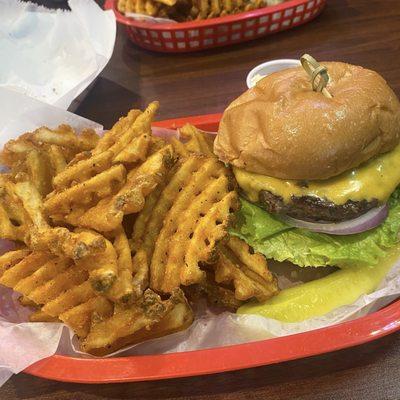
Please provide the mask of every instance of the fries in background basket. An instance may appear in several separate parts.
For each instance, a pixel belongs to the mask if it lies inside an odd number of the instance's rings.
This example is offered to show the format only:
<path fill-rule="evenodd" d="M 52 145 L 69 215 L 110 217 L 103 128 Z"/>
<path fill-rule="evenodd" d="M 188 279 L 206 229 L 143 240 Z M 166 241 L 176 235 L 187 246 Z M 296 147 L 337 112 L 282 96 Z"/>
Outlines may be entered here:
<path fill-rule="evenodd" d="M 280 4 L 286 0 L 118 0 L 117 5 L 118 11 L 124 14 L 128 14 L 133 13 L 147 15 L 152 17 L 167 18 L 175 20 L 179 22 L 195 20 L 201 20 L 225 16 L 239 13 L 273 5 Z"/>
<path fill-rule="evenodd" d="M 173 137 L 169 141 L 152 136 L 151 125 L 159 103 L 153 101 L 145 111 L 132 110 L 100 138 L 92 131 L 75 132 L 64 124 L 54 130 L 42 127 L 7 143 L 0 155 L 2 162 L 9 167 L 9 172 L 0 175 L 0 238 L 17 241 L 17 249 L 0 256 L 0 284 L 11 288 L 21 294 L 20 305 L 32 308 L 31 322 L 62 322 L 69 326 L 79 338 L 82 350 L 97 355 L 105 355 L 125 346 L 185 329 L 192 323 L 194 316 L 186 296 L 193 302 L 205 295 L 211 303 L 233 310 L 249 299 L 264 300 L 277 292 L 276 281 L 269 271 L 264 257 L 255 253 L 240 239 L 229 237 L 228 228 L 239 205 L 235 181 L 229 169 L 215 157 L 212 150 L 214 137 L 188 124 L 180 129 L 180 141 Z M 167 0 L 160 7 L 173 4 Z M 146 3 L 137 4 L 146 9 Z"/>

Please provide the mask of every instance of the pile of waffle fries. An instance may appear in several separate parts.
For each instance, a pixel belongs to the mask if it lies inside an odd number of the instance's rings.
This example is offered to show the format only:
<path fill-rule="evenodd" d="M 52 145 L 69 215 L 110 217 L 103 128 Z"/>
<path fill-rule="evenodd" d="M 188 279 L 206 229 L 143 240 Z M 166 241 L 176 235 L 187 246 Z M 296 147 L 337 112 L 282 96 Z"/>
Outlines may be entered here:
<path fill-rule="evenodd" d="M 230 170 L 212 154 L 213 136 L 188 125 L 180 129 L 181 138 L 167 140 L 152 135 L 151 124 L 159 104 L 153 101 L 145 111 L 132 110 L 100 138 L 92 129 L 77 133 L 70 127 L 64 125 L 54 130 L 43 127 L 8 142 L 0 155 L 2 164 L 8 166 L 8 172 L 0 174 L 0 238 L 14 241 L 15 249 L 0 256 L 0 283 L 20 293 L 19 303 L 32 309 L 31 321 L 62 322 L 69 326 L 79 338 L 83 351 L 97 355 L 105 355 L 125 346 L 186 329 L 193 321 L 192 305 L 203 295 L 212 303 L 234 310 L 249 299 L 265 300 L 278 292 L 276 281 L 268 269 L 266 260 L 238 238 L 230 237 L 228 228 L 239 205 L 235 182 Z"/>
<path fill-rule="evenodd" d="M 118 0 L 117 7 L 119 12 L 130 15 L 130 13 L 141 14 L 159 18 L 165 18 L 174 20 L 180 22 L 186 21 L 207 19 L 239 13 L 277 4 L 284 2 L 286 0 Z"/>

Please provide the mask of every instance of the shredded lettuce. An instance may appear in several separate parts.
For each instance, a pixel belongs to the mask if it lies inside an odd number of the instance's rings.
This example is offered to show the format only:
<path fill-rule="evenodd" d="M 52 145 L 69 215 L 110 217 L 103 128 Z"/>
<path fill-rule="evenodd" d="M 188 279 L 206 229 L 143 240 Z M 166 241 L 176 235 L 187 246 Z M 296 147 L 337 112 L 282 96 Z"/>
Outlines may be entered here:
<path fill-rule="evenodd" d="M 259 207 L 241 198 L 242 207 L 238 214 L 237 223 L 231 230 L 232 234 L 243 239 L 257 251 L 270 258 L 280 261 L 289 261 L 300 266 L 311 266 L 315 267 L 333 265 L 342 268 L 357 266 L 371 266 L 376 265 L 380 258 L 384 256 L 388 250 L 399 242 L 400 222 L 400 191 L 398 188 L 389 199 L 389 214 L 387 218 L 380 226 L 363 233 L 348 235 L 331 235 L 311 232 L 304 229 L 294 228 L 287 225 Z"/>

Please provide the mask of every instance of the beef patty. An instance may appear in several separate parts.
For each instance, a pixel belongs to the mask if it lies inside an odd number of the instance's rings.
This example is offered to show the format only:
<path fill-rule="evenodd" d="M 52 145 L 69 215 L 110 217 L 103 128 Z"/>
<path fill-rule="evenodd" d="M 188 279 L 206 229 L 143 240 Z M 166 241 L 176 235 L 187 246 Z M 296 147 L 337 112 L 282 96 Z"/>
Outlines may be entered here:
<path fill-rule="evenodd" d="M 274 214 L 284 214 L 294 218 L 307 221 L 318 222 L 324 221 L 331 222 L 339 222 L 356 218 L 378 205 L 378 200 L 374 199 L 371 201 L 364 200 L 360 201 L 355 201 L 349 200 L 342 205 L 338 205 L 330 201 L 321 199 L 317 197 L 307 196 L 296 197 L 292 196 L 290 203 L 285 203 L 282 197 L 274 194 L 269 191 L 262 190 L 259 194 L 259 202 L 261 207 Z"/>

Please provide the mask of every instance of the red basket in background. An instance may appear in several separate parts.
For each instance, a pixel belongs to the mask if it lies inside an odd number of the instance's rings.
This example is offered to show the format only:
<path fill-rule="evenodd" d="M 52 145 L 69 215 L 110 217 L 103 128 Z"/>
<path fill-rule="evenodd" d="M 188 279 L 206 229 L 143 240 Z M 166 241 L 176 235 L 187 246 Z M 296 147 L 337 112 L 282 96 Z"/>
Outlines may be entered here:
<path fill-rule="evenodd" d="M 291 28 L 305 23 L 316 17 L 322 10 L 327 0 L 292 0 L 280 4 L 238 14 L 204 20 L 179 23 L 153 23 L 140 21 L 126 17 L 116 9 L 117 0 L 106 0 L 104 9 L 112 9 L 115 13 L 117 21 L 125 26 L 130 39 L 136 44 L 147 49 L 159 52 L 187 52 L 196 51 L 243 42 Z"/>

